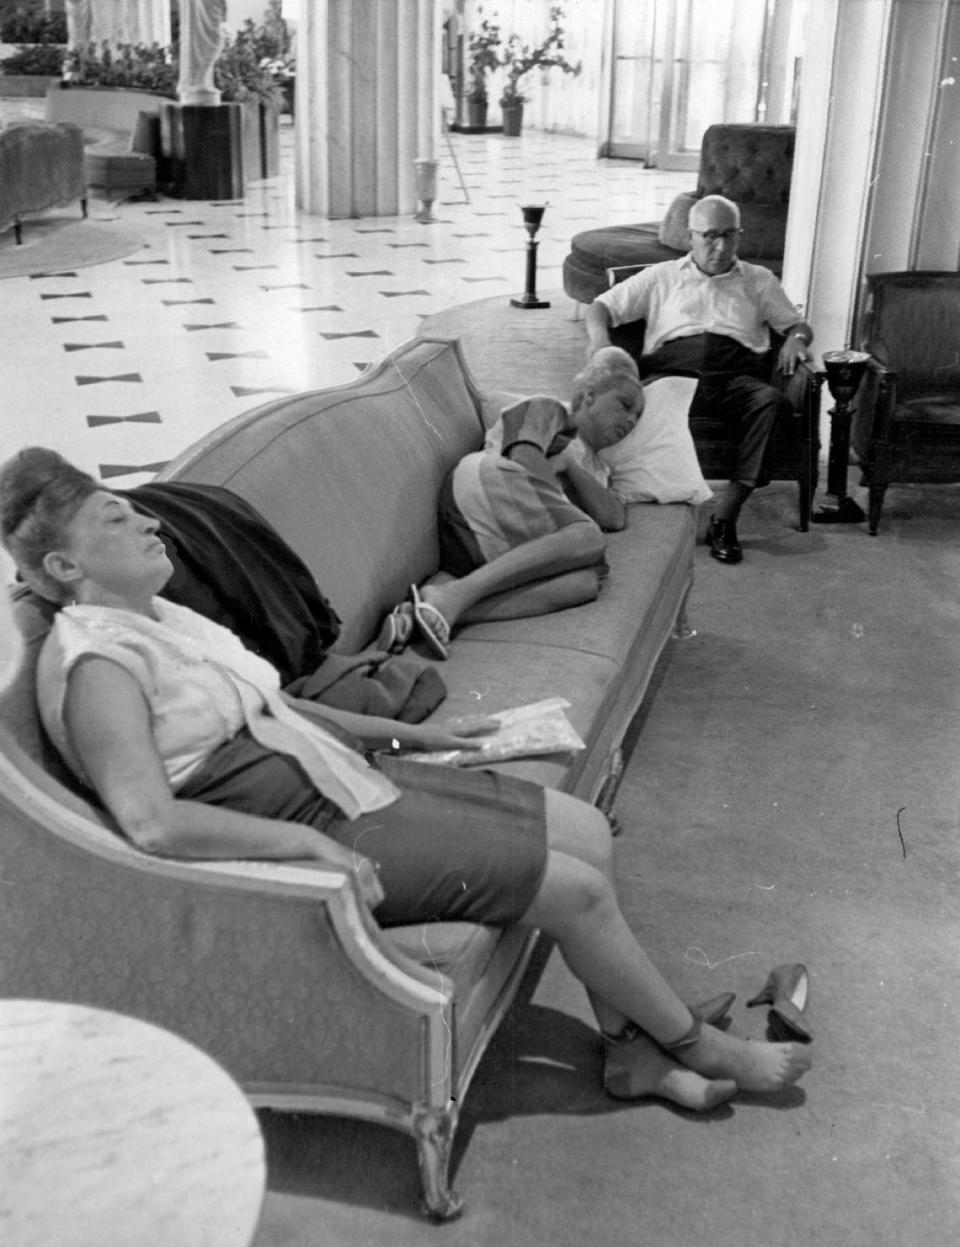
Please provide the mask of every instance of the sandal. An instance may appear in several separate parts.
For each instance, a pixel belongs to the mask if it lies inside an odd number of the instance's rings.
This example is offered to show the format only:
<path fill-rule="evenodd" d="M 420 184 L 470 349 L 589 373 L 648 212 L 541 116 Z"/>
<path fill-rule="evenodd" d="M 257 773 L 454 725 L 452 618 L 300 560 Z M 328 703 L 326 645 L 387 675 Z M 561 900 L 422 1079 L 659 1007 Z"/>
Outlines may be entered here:
<path fill-rule="evenodd" d="M 421 636 L 437 658 L 444 659 L 448 658 L 448 647 L 451 632 L 449 624 L 438 609 L 421 598 L 417 585 L 413 584 L 410 591 L 413 603 L 413 617 Z"/>
<path fill-rule="evenodd" d="M 400 654 L 408 645 L 413 638 L 414 619 L 407 603 L 394 607 L 385 619 L 375 643 L 375 648 L 394 654 Z"/>

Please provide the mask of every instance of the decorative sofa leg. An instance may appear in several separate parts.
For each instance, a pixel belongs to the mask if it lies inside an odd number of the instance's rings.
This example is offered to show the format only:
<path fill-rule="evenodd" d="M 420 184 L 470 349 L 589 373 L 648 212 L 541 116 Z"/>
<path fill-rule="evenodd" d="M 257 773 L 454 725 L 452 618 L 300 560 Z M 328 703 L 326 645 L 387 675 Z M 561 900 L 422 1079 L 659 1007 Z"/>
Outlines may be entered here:
<path fill-rule="evenodd" d="M 444 1110 L 422 1107 L 414 1112 L 413 1129 L 419 1163 L 425 1210 L 430 1217 L 438 1221 L 447 1221 L 457 1218 L 463 1211 L 463 1201 L 449 1188 L 448 1171 L 458 1114 L 457 1106 L 453 1102 Z"/>
<path fill-rule="evenodd" d="M 82 210 L 82 215 L 85 220 L 88 216 L 88 198 L 85 194 L 84 196 L 82 196 L 80 201 Z"/>
<path fill-rule="evenodd" d="M 615 747 L 608 757 L 606 765 L 606 772 L 599 788 L 594 804 L 608 819 L 613 837 L 619 835 L 622 829 L 613 811 L 613 807 L 625 763 L 621 747 Z"/>
<path fill-rule="evenodd" d="M 13 225 L 16 245 L 20 245 L 22 241 L 22 224 L 21 219 L 18 215 L 14 220 Z"/>
<path fill-rule="evenodd" d="M 695 637 L 698 631 L 690 625 L 687 609 L 690 590 L 689 586 L 685 593 L 675 619 L 672 635 L 675 640 L 680 640 Z"/>

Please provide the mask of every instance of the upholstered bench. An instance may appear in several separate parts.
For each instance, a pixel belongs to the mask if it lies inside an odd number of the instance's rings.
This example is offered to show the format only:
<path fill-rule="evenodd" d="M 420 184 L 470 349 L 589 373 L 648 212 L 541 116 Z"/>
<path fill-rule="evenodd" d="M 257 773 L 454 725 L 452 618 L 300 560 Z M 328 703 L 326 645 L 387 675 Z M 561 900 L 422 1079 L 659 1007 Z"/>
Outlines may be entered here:
<path fill-rule="evenodd" d="M 782 265 L 795 136 L 793 126 L 739 125 L 725 124 L 710 126 L 704 134 L 697 190 L 677 196 L 661 222 L 600 227 L 575 234 L 563 266 L 564 291 L 573 299 L 587 304 L 608 286 L 607 269 L 629 265 L 644 265 L 677 258 L 688 250 L 688 217 L 697 200 L 711 194 L 721 194 L 739 204 L 744 231 L 738 252 L 742 258 L 767 267 L 779 275 Z"/>
<path fill-rule="evenodd" d="M 53 86 L 47 92 L 45 110 L 46 120 L 69 120 L 80 126 L 83 133 L 85 176 L 88 185 L 110 192 L 151 190 L 157 185 L 157 163 L 154 153 L 159 149 L 159 112 L 163 97 L 146 92 L 99 88 Z"/>

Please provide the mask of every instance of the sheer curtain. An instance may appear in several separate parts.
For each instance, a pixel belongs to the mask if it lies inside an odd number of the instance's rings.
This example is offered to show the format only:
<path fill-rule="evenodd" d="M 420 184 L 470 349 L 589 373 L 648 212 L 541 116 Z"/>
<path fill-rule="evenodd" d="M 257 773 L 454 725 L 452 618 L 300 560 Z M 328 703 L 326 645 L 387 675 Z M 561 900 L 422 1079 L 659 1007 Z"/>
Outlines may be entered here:
<path fill-rule="evenodd" d="M 524 81 L 525 124 L 541 129 L 587 135 L 623 148 L 617 153 L 662 161 L 666 154 L 698 153 L 704 129 L 715 122 L 750 122 L 762 119 L 768 60 L 765 48 L 775 16 L 801 0 L 565 0 L 565 57 L 583 65 L 578 77 L 534 70 Z M 500 25 L 504 41 L 515 32 L 523 43 L 538 43 L 547 33 L 552 0 L 463 0 L 461 22 L 465 37 L 486 17 Z M 489 121 L 498 122 L 501 73 L 489 77 Z M 460 10 L 457 0 L 446 0 L 445 10 Z"/>

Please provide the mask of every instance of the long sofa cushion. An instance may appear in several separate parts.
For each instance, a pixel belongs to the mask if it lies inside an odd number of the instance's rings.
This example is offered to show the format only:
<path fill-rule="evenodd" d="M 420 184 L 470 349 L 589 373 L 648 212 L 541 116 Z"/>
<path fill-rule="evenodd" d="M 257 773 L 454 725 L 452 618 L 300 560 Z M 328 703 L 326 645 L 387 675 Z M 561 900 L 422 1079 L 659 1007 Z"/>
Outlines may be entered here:
<path fill-rule="evenodd" d="M 438 558 L 436 502 L 442 481 L 455 463 L 482 442 L 481 402 L 455 342 L 424 338 L 386 358 L 351 384 L 270 402 L 229 422 L 166 467 L 159 478 L 224 485 L 252 503 L 306 563 L 345 624 L 336 648 L 353 653 L 369 642 L 385 612 L 419 582 L 436 570 Z"/>
<path fill-rule="evenodd" d="M 572 704 L 567 713 L 588 748 L 571 763 L 567 757 L 530 758 L 504 764 L 499 769 L 591 798 L 608 750 L 616 744 L 617 731 L 637 708 L 656 658 L 673 631 L 678 602 L 691 584 L 696 511 L 685 504 L 642 504 L 630 507 L 628 530 L 609 536 L 607 554 L 611 570 L 596 601 L 556 613 L 531 618 L 470 625 L 459 632 L 443 670 L 451 692 L 438 715 L 493 712 L 563 694 Z"/>

